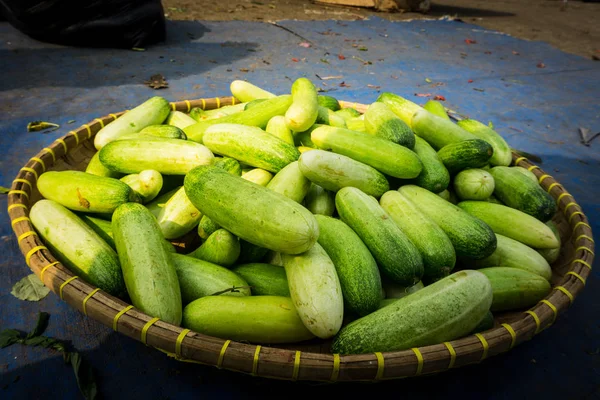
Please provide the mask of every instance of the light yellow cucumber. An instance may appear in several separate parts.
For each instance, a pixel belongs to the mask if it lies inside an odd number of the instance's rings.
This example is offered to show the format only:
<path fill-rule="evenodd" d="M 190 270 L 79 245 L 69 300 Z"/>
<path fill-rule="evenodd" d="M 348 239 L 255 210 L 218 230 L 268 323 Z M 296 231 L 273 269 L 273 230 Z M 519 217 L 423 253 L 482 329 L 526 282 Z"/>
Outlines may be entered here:
<path fill-rule="evenodd" d="M 285 120 L 287 125 L 292 131 L 299 132 L 305 131 L 313 125 L 317 119 L 319 107 L 317 97 L 317 91 L 315 85 L 308 79 L 303 77 L 295 80 L 291 89 L 292 103 L 285 114 Z"/>

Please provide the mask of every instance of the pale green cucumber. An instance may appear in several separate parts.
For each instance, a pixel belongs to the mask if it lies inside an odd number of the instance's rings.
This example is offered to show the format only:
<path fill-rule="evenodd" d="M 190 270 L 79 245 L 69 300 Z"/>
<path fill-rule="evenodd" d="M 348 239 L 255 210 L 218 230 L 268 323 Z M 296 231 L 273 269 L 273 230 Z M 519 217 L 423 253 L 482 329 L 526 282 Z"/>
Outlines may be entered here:
<path fill-rule="evenodd" d="M 346 120 L 342 116 L 335 112 L 325 107 L 319 106 L 316 121 L 315 119 L 315 124 L 322 124 L 336 127 L 340 127 L 345 128 L 346 126 Z"/>
<path fill-rule="evenodd" d="M 422 107 L 413 102 L 393 93 L 387 92 L 382 92 L 376 100 L 378 102 L 382 102 L 388 105 L 389 108 L 402 120 L 410 127 L 413 129 L 412 122 L 413 115 L 418 111 L 423 109 Z"/>
<path fill-rule="evenodd" d="M 186 140 L 187 138 L 183 130 L 177 127 L 169 125 L 151 125 L 146 127 L 136 134 L 131 135 L 137 135 L 168 138 Z M 120 137 L 125 138 L 125 135 Z"/>
<path fill-rule="evenodd" d="M 552 264 L 559 258 L 561 249 L 561 243 L 562 239 L 561 239 L 559 230 L 557 224 L 552 220 L 549 221 L 545 224 L 550 227 L 559 243 L 559 247 L 552 249 L 537 249 L 538 253 L 549 263 Z"/>
<path fill-rule="evenodd" d="M 221 228 L 220 226 L 207 216 L 203 215 L 199 222 L 198 227 L 198 234 L 200 238 L 204 240 L 208 239 L 208 237 Z"/>
<path fill-rule="evenodd" d="M 153 200 L 158 194 L 162 188 L 163 182 L 162 176 L 158 171 L 152 170 L 144 170 L 137 174 L 132 174 L 124 176 L 120 180 L 132 188 L 140 197 L 144 204 Z"/>
<path fill-rule="evenodd" d="M 95 152 L 86 168 L 85 172 L 90 174 L 118 179 L 124 176 L 124 174 L 119 172 L 114 171 L 109 169 L 100 162 L 99 156 L 99 152 Z"/>
<path fill-rule="evenodd" d="M 211 234 L 201 246 L 188 255 L 192 257 L 226 267 L 232 266 L 237 260 L 240 254 L 240 246 L 239 239 L 234 235 L 224 229 L 219 229 Z"/>
<path fill-rule="evenodd" d="M 415 142 L 414 151 L 422 162 L 423 168 L 421 172 L 412 182 L 416 185 L 422 187 L 432 192 L 438 193 L 448 188 L 450 181 L 450 175 L 447 169 L 439 157 L 436 151 L 423 139 L 417 136 L 415 136 Z"/>
<path fill-rule="evenodd" d="M 486 200 L 493 194 L 495 186 L 495 181 L 491 174 L 483 169 L 472 168 L 470 169 L 462 170 L 454 177 L 453 184 L 456 195 L 462 200 Z"/>
<path fill-rule="evenodd" d="M 450 119 L 444 107 L 439 101 L 433 100 L 428 100 L 423 106 L 423 108 L 435 115 L 449 120 Z"/>
<path fill-rule="evenodd" d="M 310 188 L 304 200 L 304 206 L 314 214 L 319 214 L 328 216 L 332 216 L 335 211 L 335 193 L 325 190 L 320 186 L 313 183 Z"/>
<path fill-rule="evenodd" d="M 89 215 L 82 213 L 76 213 L 77 216 L 91 228 L 110 246 L 114 249 L 116 249 L 113 237 L 112 230 L 112 225 L 111 221 L 106 220 L 99 218 L 93 217 Z"/>
<path fill-rule="evenodd" d="M 493 267 L 480 269 L 478 271 L 486 275 L 491 284 L 493 295 L 493 300 L 490 308 L 491 312 L 525 309 L 536 304 L 546 296 L 550 292 L 551 286 L 547 280 L 537 274 L 524 270 L 510 267 L 497 266 Z"/>
<path fill-rule="evenodd" d="M 364 118 L 356 117 L 358 118 L 354 118 L 347 120 L 346 121 L 346 128 L 353 131 L 360 132 L 366 132 L 365 121 L 364 123 Z"/>
<path fill-rule="evenodd" d="M 162 234 L 168 239 L 175 239 L 180 237 L 194 229 L 202 217 L 202 213 L 195 207 L 186 194 L 185 188 L 182 186 L 172 195 L 164 205 L 156 218 Z"/>
<path fill-rule="evenodd" d="M 270 172 L 260 168 L 254 168 L 242 174 L 242 178 L 261 186 L 266 186 L 270 181 L 273 177 L 273 174 Z"/>
<path fill-rule="evenodd" d="M 158 196 L 153 200 L 145 205 L 152 214 L 157 218 L 164 207 L 167 201 L 182 187 L 180 186 L 173 189 Z"/>
<path fill-rule="evenodd" d="M 295 80 L 291 87 L 292 103 L 285 114 L 285 122 L 289 129 L 296 132 L 301 132 L 306 130 L 315 123 L 318 115 L 318 109 L 317 90 L 313 83 L 307 78 L 302 77 Z"/>
<path fill-rule="evenodd" d="M 242 169 L 240 163 L 235 159 L 228 157 L 219 157 L 214 159 L 213 164 L 215 166 L 225 170 L 226 171 L 235 175 L 240 176 L 242 175 Z"/>
<path fill-rule="evenodd" d="M 191 110 L 189 115 L 197 122 L 212 120 L 218 119 L 223 117 L 241 113 L 241 112 L 245 110 L 248 103 L 238 103 L 240 104 L 231 105 L 218 108 L 214 109 L 204 110 L 201 108 L 196 107 Z"/>
<path fill-rule="evenodd" d="M 413 150 L 415 144 L 415 136 L 410 127 L 395 114 L 385 103 L 379 102 L 374 102 L 369 106 L 364 115 L 364 120 L 366 132 L 370 134 L 393 142 Z"/>
<path fill-rule="evenodd" d="M 187 127 L 196 123 L 197 121 L 191 117 L 187 114 L 180 111 L 171 111 L 164 123 L 176 127 L 183 130 Z"/>
<path fill-rule="evenodd" d="M 318 104 L 323 107 L 327 108 L 333 111 L 338 111 L 341 107 L 338 100 L 335 98 L 331 96 L 323 95 L 318 95 L 317 98 Z"/>
<path fill-rule="evenodd" d="M 269 121 L 265 129 L 266 132 L 271 134 L 289 144 L 295 145 L 294 141 L 294 137 L 292 131 L 287 127 L 284 116 L 273 116 Z"/>
<path fill-rule="evenodd" d="M 241 102 L 248 102 L 257 99 L 264 99 L 276 97 L 276 95 L 261 88 L 253 84 L 246 81 L 240 80 L 233 80 L 230 84 L 230 90 L 233 96 Z"/>
<path fill-rule="evenodd" d="M 509 166 L 512 162 L 512 152 L 507 142 L 494 130 L 490 127 L 476 120 L 470 119 L 464 119 L 457 122 L 457 125 L 469 132 L 480 139 L 482 139 L 489 143 L 493 148 L 493 154 L 489 161 L 493 166 Z"/>
<path fill-rule="evenodd" d="M 414 133 L 428 142 L 434 149 L 439 150 L 443 147 L 449 144 L 469 140 L 478 139 L 476 136 L 465 130 L 452 121 L 435 115 L 424 109 L 416 112 L 412 118 L 411 126 Z"/>
<path fill-rule="evenodd" d="M 299 203 L 302 203 L 311 186 L 311 182 L 301 171 L 298 161 L 293 161 L 280 170 L 266 186 L 267 188 L 283 195 Z"/>
<path fill-rule="evenodd" d="M 263 295 L 282 296 L 289 297 L 290 293 L 287 279 L 285 269 L 279 266 L 262 263 L 251 263 L 238 265 L 231 270 L 245 280 L 251 287 L 252 295 L 265 296 Z"/>
<path fill-rule="evenodd" d="M 320 244 L 316 242 L 308 251 L 297 255 L 282 254 L 282 260 L 285 269 L 292 301 L 301 319 L 308 330 L 319 338 L 326 339 L 334 336 L 339 330 L 342 324 L 344 313 L 343 297 L 340 284 L 334 263 Z"/>
<path fill-rule="evenodd" d="M 354 108 L 348 107 L 347 108 L 343 108 L 335 112 L 336 115 L 338 115 L 347 121 L 349 119 L 353 118 L 360 117 L 362 114 Z"/>
<path fill-rule="evenodd" d="M 538 179 L 534 173 L 525 168 L 518 166 L 514 166 L 510 168 L 512 168 L 517 171 L 520 172 L 526 176 L 531 180 L 537 184 L 539 184 L 538 181 Z"/>

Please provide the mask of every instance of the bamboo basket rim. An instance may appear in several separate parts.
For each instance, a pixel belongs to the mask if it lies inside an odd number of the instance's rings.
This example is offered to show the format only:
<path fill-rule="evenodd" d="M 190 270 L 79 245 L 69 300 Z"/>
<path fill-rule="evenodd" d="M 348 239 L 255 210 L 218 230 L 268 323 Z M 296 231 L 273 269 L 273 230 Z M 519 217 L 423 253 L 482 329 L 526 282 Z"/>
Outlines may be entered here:
<path fill-rule="evenodd" d="M 541 186 L 557 201 L 558 212 L 563 214 L 569 224 L 575 248 L 574 254 L 569 260 L 569 270 L 545 298 L 521 314 L 519 318 L 486 331 L 447 342 L 400 351 L 345 355 L 302 351 L 239 342 L 208 336 L 152 318 L 127 303 L 100 290 L 76 276 L 51 253 L 38 236 L 28 217 L 31 195 L 38 176 L 82 142 L 91 138 L 106 124 L 118 118 L 126 111 L 97 118 L 58 139 L 31 158 L 19 171 L 8 194 L 8 214 L 21 251 L 29 268 L 61 299 L 84 314 L 119 332 L 167 354 L 179 361 L 196 363 L 272 379 L 331 382 L 342 381 L 376 381 L 443 372 L 449 369 L 480 362 L 489 357 L 508 351 L 517 345 L 532 338 L 552 325 L 558 316 L 568 308 L 584 287 L 594 259 L 594 241 L 588 219 L 571 194 L 551 176 L 525 158 L 513 153 L 513 165 L 524 167 L 535 174 Z M 235 97 L 217 97 L 208 99 L 187 100 L 170 103 L 173 110 L 189 113 L 192 108 L 213 109 L 240 103 Z M 340 101 L 341 107 L 352 107 L 363 113 L 368 106 L 359 103 Z"/>

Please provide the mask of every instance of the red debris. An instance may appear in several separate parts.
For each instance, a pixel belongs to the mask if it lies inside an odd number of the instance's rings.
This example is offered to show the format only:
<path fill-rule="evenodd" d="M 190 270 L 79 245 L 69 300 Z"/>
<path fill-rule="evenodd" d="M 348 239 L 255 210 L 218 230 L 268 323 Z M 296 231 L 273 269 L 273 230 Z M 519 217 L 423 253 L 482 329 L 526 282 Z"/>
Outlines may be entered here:
<path fill-rule="evenodd" d="M 473 81 L 474 80 L 470 79 L 469 78 L 468 83 L 473 83 Z"/>
<path fill-rule="evenodd" d="M 294 62 L 299 62 L 299 59 L 295 58 L 290 59 Z"/>
<path fill-rule="evenodd" d="M 344 60 L 346 59 L 344 55 L 340 54 L 338 54 L 338 59 L 340 60 Z"/>
<path fill-rule="evenodd" d="M 520 55 L 520 53 L 516 51 L 512 51 L 512 54 L 516 55 Z"/>
<path fill-rule="evenodd" d="M 544 68 L 546 67 L 544 63 L 541 62 L 537 64 L 537 67 L 540 68 Z"/>
<path fill-rule="evenodd" d="M 433 100 L 444 101 L 447 99 L 443 96 L 441 95 L 437 95 L 435 96 L 434 96 Z"/>
<path fill-rule="evenodd" d="M 465 43 L 470 44 L 475 44 L 477 43 L 476 40 L 469 39 L 465 39 Z"/>
<path fill-rule="evenodd" d="M 433 95 L 430 93 L 415 93 L 414 95 L 418 97 L 429 97 Z"/>

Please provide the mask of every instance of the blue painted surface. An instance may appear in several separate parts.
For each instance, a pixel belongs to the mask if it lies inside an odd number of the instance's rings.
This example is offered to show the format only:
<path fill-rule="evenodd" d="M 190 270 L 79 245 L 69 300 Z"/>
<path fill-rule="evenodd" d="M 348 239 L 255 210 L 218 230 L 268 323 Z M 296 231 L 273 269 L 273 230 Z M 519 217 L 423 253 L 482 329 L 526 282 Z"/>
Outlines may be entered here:
<path fill-rule="evenodd" d="M 590 219 L 595 232 L 600 231 L 600 138 L 587 148 L 579 143 L 578 127 L 600 131 L 600 110 L 597 99 L 600 88 L 600 64 L 567 54 L 542 43 L 524 41 L 459 22 L 441 21 L 390 22 L 378 18 L 359 22 L 311 22 L 287 21 L 279 23 L 302 37 L 268 24 L 241 22 L 169 22 L 167 42 L 144 52 L 67 48 L 29 40 L 4 23 L 0 24 L 0 150 L 0 184 L 8 187 L 21 166 L 42 147 L 93 118 L 132 107 L 157 93 L 170 101 L 227 95 L 231 79 L 245 79 L 276 93 L 287 93 L 295 77 L 306 76 L 340 99 L 371 103 L 381 91 L 392 91 L 422 104 L 428 99 L 413 96 L 416 92 L 445 96 L 447 106 L 473 118 L 492 122 L 512 146 L 543 157 L 543 168 L 557 178 L 579 202 Z M 10 287 L 28 272 L 5 211 L 0 212 L 0 267 L 0 328 L 31 329 L 40 310 L 52 314 L 48 335 L 67 340 L 84 353 L 97 370 L 100 389 L 105 398 L 245 398 L 299 395 L 372 396 L 394 391 L 394 395 L 413 398 L 520 399 L 539 397 L 560 399 L 600 399 L 600 302 L 597 295 L 599 261 L 576 303 L 550 329 L 512 351 L 479 364 L 433 376 L 383 383 L 321 385 L 265 380 L 203 366 L 179 363 L 140 343 L 116 333 L 74 310 L 51 294 L 38 303 L 22 302 L 10 295 Z M 80 398 L 71 370 L 56 353 L 14 345 L 0 351 L 0 398 Z M 59 130 L 46 134 L 25 132 L 28 121 L 43 120 L 62 124 Z M 142 84 L 154 73 L 163 73 L 170 87 L 156 92 Z M 314 76 L 340 76 L 344 78 L 320 81 Z M 313 45 L 309 48 L 298 46 L 305 38 Z M 6 210 L 6 196 L 1 196 L 0 210 Z M 477 41 L 467 45 L 465 39 Z"/>

